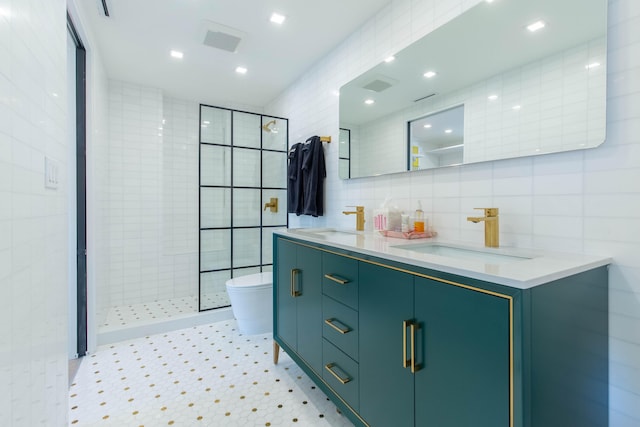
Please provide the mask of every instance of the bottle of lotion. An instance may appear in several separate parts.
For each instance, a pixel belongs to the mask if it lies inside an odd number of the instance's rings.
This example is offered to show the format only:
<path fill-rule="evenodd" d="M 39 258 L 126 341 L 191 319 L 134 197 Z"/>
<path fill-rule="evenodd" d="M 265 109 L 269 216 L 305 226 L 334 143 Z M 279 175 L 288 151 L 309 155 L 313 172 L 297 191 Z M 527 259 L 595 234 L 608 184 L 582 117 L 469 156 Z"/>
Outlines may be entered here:
<path fill-rule="evenodd" d="M 414 217 L 414 230 L 415 232 L 419 232 L 421 233 L 425 231 L 424 214 L 424 213 L 421 206 L 421 202 L 419 200 L 418 202 L 418 209 L 416 209 Z"/>

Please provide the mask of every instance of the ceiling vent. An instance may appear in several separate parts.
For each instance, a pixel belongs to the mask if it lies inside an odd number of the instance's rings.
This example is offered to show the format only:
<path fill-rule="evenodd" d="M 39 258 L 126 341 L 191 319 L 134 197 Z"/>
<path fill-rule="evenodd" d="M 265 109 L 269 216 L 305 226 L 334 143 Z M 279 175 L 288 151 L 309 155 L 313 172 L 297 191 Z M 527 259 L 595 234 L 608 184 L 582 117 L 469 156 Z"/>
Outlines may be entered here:
<path fill-rule="evenodd" d="M 430 94 L 417 99 L 413 100 L 413 102 L 418 102 L 429 98 L 436 95 L 436 93 L 432 93 Z"/>
<path fill-rule="evenodd" d="M 393 86 L 397 81 L 389 77 L 378 75 L 371 81 L 363 86 L 364 89 L 376 92 L 381 92 Z"/>
<path fill-rule="evenodd" d="M 245 35 L 242 31 L 210 21 L 204 21 L 203 25 L 201 26 L 200 37 L 204 45 L 229 52 L 234 53 L 237 51 L 240 44 Z"/>

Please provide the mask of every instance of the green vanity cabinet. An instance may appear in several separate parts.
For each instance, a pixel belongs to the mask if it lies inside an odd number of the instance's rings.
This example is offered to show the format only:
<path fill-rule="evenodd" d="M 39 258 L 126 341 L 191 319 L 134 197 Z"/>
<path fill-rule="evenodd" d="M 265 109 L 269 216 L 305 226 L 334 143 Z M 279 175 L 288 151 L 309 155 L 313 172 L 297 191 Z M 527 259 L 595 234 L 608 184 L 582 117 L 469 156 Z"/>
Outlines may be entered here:
<path fill-rule="evenodd" d="M 415 374 L 416 426 L 510 426 L 510 299 L 508 295 L 502 296 L 487 293 L 483 288 L 471 289 L 416 276 L 414 289 L 416 370 Z"/>
<path fill-rule="evenodd" d="M 477 290 L 455 286 L 383 267 L 363 263 L 360 267 L 360 279 L 362 291 L 360 295 L 360 415 L 372 426 L 421 426 L 425 425 L 446 426 L 509 426 L 510 360 L 510 300 Z"/>
<path fill-rule="evenodd" d="M 321 252 L 307 246 L 301 245 L 282 239 L 276 239 L 275 251 L 277 260 L 274 288 L 275 295 L 274 326 L 275 336 L 280 339 L 301 358 L 317 373 L 322 373 L 322 311 Z"/>
<path fill-rule="evenodd" d="M 361 290 L 359 299 L 360 329 L 360 414 L 371 426 L 414 426 L 414 396 L 413 389 L 414 377 L 409 367 L 404 368 L 408 355 L 403 342 L 403 322 L 410 321 L 414 318 L 413 285 L 413 276 L 383 267 L 361 263 L 360 274 Z"/>
<path fill-rule="evenodd" d="M 413 265 L 411 259 L 401 262 L 326 244 L 275 235 L 274 338 L 356 426 L 443 427 L 608 427 L 608 269 L 606 264 L 589 265 L 583 269 L 556 276 L 550 275 L 536 284 L 504 284 Z"/>

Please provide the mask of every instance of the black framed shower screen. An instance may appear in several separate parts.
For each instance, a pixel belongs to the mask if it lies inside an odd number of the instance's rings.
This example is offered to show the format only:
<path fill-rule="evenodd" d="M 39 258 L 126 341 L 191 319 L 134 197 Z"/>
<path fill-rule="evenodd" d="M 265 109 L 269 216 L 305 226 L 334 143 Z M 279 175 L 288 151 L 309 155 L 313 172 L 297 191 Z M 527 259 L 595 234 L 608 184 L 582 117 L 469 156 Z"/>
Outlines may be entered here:
<path fill-rule="evenodd" d="M 289 140 L 288 133 L 288 119 L 279 117 L 200 104 L 199 119 L 199 265 L 199 312 L 230 306 L 226 290 L 226 281 L 231 278 L 254 273 L 272 270 L 272 248 L 271 237 L 273 229 L 288 226 L 286 169 Z M 263 207 L 273 196 L 278 198 L 278 212 L 274 213 Z"/>

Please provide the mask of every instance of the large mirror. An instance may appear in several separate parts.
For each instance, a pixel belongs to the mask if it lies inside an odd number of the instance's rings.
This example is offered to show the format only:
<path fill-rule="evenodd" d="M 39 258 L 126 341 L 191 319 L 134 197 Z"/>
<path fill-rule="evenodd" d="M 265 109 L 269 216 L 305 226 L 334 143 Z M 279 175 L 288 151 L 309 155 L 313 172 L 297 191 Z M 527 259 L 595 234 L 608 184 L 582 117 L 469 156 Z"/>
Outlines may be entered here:
<path fill-rule="evenodd" d="M 393 56 L 393 60 L 383 62 L 340 88 L 340 114 L 341 144 L 349 143 L 348 158 L 341 149 L 339 174 L 344 179 L 378 175 L 413 170 L 596 147 L 604 141 L 606 120 L 606 0 L 495 0 L 491 2 L 481 2 Z M 443 155 L 422 148 L 418 130 L 422 119 L 456 111 L 461 132 L 459 146 Z M 451 155 L 457 149 L 457 157 Z"/>

